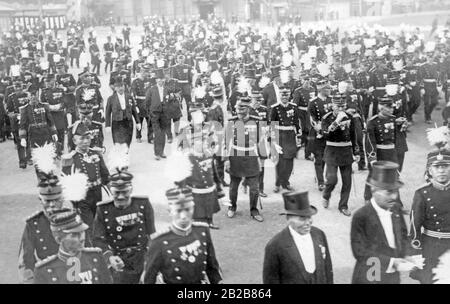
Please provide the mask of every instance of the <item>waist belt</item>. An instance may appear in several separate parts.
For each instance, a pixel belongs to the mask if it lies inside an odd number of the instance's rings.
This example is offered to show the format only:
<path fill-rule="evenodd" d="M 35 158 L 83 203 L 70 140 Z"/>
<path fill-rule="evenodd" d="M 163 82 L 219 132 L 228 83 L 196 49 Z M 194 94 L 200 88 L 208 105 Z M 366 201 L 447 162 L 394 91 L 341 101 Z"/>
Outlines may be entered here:
<path fill-rule="evenodd" d="M 145 100 L 146 97 L 144 96 L 136 96 L 136 99 L 143 100 Z"/>
<path fill-rule="evenodd" d="M 433 83 L 437 81 L 438 80 L 432 79 L 424 79 L 423 81 L 427 83 Z"/>
<path fill-rule="evenodd" d="M 215 189 L 216 191 L 216 185 L 213 185 L 213 186 L 206 188 L 192 188 L 192 193 L 199 194 L 205 194 L 212 193 Z"/>
<path fill-rule="evenodd" d="M 448 232 L 438 232 L 425 229 L 424 228 L 423 234 L 424 234 L 431 237 L 439 238 L 450 239 L 450 233 Z"/>
<path fill-rule="evenodd" d="M 124 248 L 119 249 L 115 249 L 116 252 L 123 253 L 130 253 L 134 251 L 139 251 L 144 250 L 144 246 L 142 245 L 138 246 L 132 246 Z"/>
<path fill-rule="evenodd" d="M 94 107 L 93 105 L 93 109 L 98 109 L 99 107 L 99 105 L 95 105 Z"/>
<path fill-rule="evenodd" d="M 92 182 L 88 182 L 87 184 L 88 188 L 91 188 L 99 186 L 102 184 L 100 179 Z"/>
<path fill-rule="evenodd" d="M 287 131 L 291 130 L 295 131 L 296 130 L 294 126 L 283 126 L 275 125 L 275 128 L 279 130 Z"/>
<path fill-rule="evenodd" d="M 308 107 L 306 106 L 298 106 L 299 111 L 300 110 L 307 111 L 308 109 Z"/>
<path fill-rule="evenodd" d="M 375 90 L 385 90 L 385 87 L 376 87 Z"/>
<path fill-rule="evenodd" d="M 30 124 L 30 127 L 39 128 L 47 127 L 48 126 L 47 123 L 33 123 L 35 124 Z"/>
<path fill-rule="evenodd" d="M 393 144 L 387 144 L 385 145 L 376 145 L 377 149 L 382 149 L 386 150 L 391 149 L 395 149 L 395 145 Z"/>
<path fill-rule="evenodd" d="M 178 80 L 178 82 L 183 84 L 187 84 L 190 82 L 187 80 Z"/>
<path fill-rule="evenodd" d="M 255 151 L 257 150 L 256 146 L 250 147 L 242 147 L 234 145 L 231 145 L 231 148 L 237 150 L 237 151 L 246 152 Z"/>
<path fill-rule="evenodd" d="M 326 145 L 330 146 L 339 147 L 347 147 L 352 146 L 352 143 L 350 142 L 334 142 L 328 141 L 327 140 Z"/>

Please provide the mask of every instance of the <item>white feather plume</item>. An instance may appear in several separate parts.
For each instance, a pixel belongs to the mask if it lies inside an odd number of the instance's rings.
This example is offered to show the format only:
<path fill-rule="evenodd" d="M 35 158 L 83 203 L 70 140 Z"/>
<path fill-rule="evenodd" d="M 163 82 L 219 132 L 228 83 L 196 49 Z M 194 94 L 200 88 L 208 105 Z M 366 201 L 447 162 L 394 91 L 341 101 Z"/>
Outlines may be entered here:
<path fill-rule="evenodd" d="M 330 69 L 329 65 L 325 63 L 320 63 L 322 64 L 317 65 L 317 69 L 318 69 L 320 75 L 324 77 L 328 76 L 330 73 Z"/>
<path fill-rule="evenodd" d="M 199 86 L 195 88 L 195 98 L 200 99 L 204 98 L 206 94 L 206 90 L 204 86 Z"/>
<path fill-rule="evenodd" d="M 168 158 L 164 170 L 164 176 L 175 183 L 180 182 L 192 175 L 192 164 L 189 159 L 187 153 L 183 153 L 182 151 L 177 150 L 171 154 Z"/>
<path fill-rule="evenodd" d="M 204 73 L 208 71 L 209 63 L 206 61 L 200 61 L 199 64 L 199 68 L 201 73 Z"/>
<path fill-rule="evenodd" d="M 33 161 L 36 165 L 39 170 L 47 174 L 54 172 L 57 168 L 55 163 L 56 153 L 55 147 L 53 143 L 47 143 L 42 146 L 37 147 L 32 149 L 31 152 Z"/>
<path fill-rule="evenodd" d="M 62 190 L 63 198 L 68 201 L 76 202 L 81 201 L 85 199 L 88 187 L 88 179 L 87 175 L 79 172 L 75 172 L 70 175 L 63 175 L 60 179 Z"/>
<path fill-rule="evenodd" d="M 239 82 L 237 88 L 238 92 L 242 94 L 246 93 L 250 93 L 251 92 L 251 88 L 249 83 L 247 79 L 245 77 L 241 77 L 239 80 Z"/>
<path fill-rule="evenodd" d="M 270 78 L 266 76 L 262 76 L 262 77 L 259 82 L 259 86 L 262 90 L 263 89 L 270 83 Z"/>
<path fill-rule="evenodd" d="M 219 71 L 215 71 L 211 73 L 211 84 L 215 85 L 220 84 L 224 83 L 223 82 L 223 79 Z"/>
<path fill-rule="evenodd" d="M 289 71 L 287 70 L 281 70 L 280 73 L 280 79 L 283 84 L 285 84 L 289 82 L 290 74 L 289 76 Z"/>
<path fill-rule="evenodd" d="M 398 85 L 396 84 L 389 84 L 385 86 L 386 91 L 387 95 L 392 96 L 396 95 L 398 92 Z"/>
<path fill-rule="evenodd" d="M 430 144 L 430 145 L 435 146 L 439 148 L 445 147 L 448 143 L 450 140 L 450 132 L 447 126 L 441 126 L 443 127 L 435 128 L 431 128 L 427 129 L 427 138 Z"/>
<path fill-rule="evenodd" d="M 282 65 L 285 67 L 289 67 L 291 66 L 293 61 L 293 57 L 289 52 L 285 52 L 282 57 Z"/>
<path fill-rule="evenodd" d="M 439 263 L 432 271 L 434 275 L 433 279 L 436 281 L 435 284 L 450 284 L 450 250 L 449 250 L 439 257 Z"/>
<path fill-rule="evenodd" d="M 128 152 L 128 148 L 126 144 L 115 144 L 113 146 L 108 154 L 108 166 L 110 170 L 122 170 L 129 167 L 130 161 Z"/>

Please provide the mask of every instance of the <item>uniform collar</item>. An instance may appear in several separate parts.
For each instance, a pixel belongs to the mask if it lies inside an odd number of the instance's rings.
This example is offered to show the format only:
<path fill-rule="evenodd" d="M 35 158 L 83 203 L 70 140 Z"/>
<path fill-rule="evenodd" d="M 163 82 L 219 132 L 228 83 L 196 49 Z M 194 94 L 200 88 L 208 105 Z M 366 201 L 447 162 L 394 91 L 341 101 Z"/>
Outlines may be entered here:
<path fill-rule="evenodd" d="M 172 224 L 170 228 L 176 235 L 183 236 L 188 236 L 192 231 L 192 225 L 184 229 L 177 226 L 173 223 Z"/>
<path fill-rule="evenodd" d="M 442 191 L 446 191 L 450 189 L 450 181 L 446 184 L 442 184 L 437 182 L 432 179 L 431 182 L 433 187 L 437 189 L 438 190 Z"/>
<path fill-rule="evenodd" d="M 75 255 L 71 255 L 63 250 L 64 249 L 59 248 L 57 255 L 59 259 L 65 262 L 70 258 L 75 257 L 80 258 L 81 256 L 81 251 Z"/>

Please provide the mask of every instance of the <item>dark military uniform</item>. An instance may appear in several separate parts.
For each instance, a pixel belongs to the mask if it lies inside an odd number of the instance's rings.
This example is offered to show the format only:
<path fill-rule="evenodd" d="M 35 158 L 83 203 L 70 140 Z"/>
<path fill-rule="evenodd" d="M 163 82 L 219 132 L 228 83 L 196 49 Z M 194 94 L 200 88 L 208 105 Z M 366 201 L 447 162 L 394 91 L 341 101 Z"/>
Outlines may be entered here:
<path fill-rule="evenodd" d="M 146 78 L 142 79 L 138 78 L 132 81 L 131 87 L 131 91 L 136 101 L 136 105 L 138 110 L 142 126 L 144 121 L 148 122 L 147 123 L 147 139 L 150 143 L 153 139 L 153 131 L 151 122 L 147 106 L 145 99 L 147 90 L 149 89 L 151 85 L 150 78 Z M 142 138 L 141 130 L 136 132 L 136 138 L 138 139 Z"/>
<path fill-rule="evenodd" d="M 56 254 L 58 252 L 59 246 L 56 242 L 52 234 L 50 227 L 50 221 L 42 210 L 27 218 L 25 228 L 22 236 L 19 254 L 19 271 L 22 283 L 29 283 L 33 278 L 33 274 L 36 262 L 39 260 L 43 260 L 49 256 Z"/>
<path fill-rule="evenodd" d="M 397 159 L 399 166 L 399 172 L 403 171 L 402 170 L 405 156 L 405 154 L 408 150 L 407 139 L 407 132 L 406 134 L 407 126 L 407 121 L 406 117 L 407 113 L 407 104 L 405 94 L 401 95 L 396 95 L 394 98 L 394 103 L 393 105 L 394 109 L 393 114 L 396 118 L 398 120 L 403 118 L 405 120 L 404 122 L 396 121 L 396 137 L 395 146 L 397 153 Z"/>
<path fill-rule="evenodd" d="M 412 240 L 412 245 L 417 249 L 421 248 L 423 257 L 425 260 L 425 264 L 423 270 L 419 271 L 419 280 L 424 284 L 429 284 L 433 283 L 433 275 L 432 270 L 439 264 L 439 257 L 450 249 L 450 188 L 439 184 L 428 183 L 428 184 L 420 188 L 415 192 L 410 216 L 411 218 L 411 228 L 410 232 Z"/>
<path fill-rule="evenodd" d="M 289 181 L 293 168 L 293 159 L 296 157 L 297 149 L 296 135 L 301 133 L 297 104 L 292 103 L 287 103 L 286 105 L 280 104 L 272 106 L 270 121 L 274 128 L 271 138 L 272 141 L 280 145 L 283 153 L 278 155 L 278 161 L 276 167 L 276 181 L 275 183 L 276 187 L 281 187 L 285 188 L 290 185 Z"/>
<path fill-rule="evenodd" d="M 323 117 L 322 126 L 326 141 L 326 147 L 324 153 L 324 160 L 326 164 L 326 177 L 325 188 L 323 194 L 323 198 L 328 201 L 331 197 L 331 193 L 334 189 L 337 183 L 337 170 L 340 169 L 342 180 L 342 184 L 341 195 L 338 208 L 340 210 L 348 209 L 348 204 L 351 188 L 351 180 L 353 156 L 359 154 L 359 148 L 356 142 L 355 129 L 352 116 L 346 113 L 346 117 L 341 122 L 341 127 L 336 121 L 337 116 L 332 111 Z"/>
<path fill-rule="evenodd" d="M 26 167 L 27 158 L 27 154 L 30 156 L 29 150 L 28 154 L 26 148 L 21 146 L 20 141 L 19 130 L 20 112 L 20 108 L 28 104 L 29 99 L 26 93 L 18 92 L 20 93 L 14 92 L 7 96 L 6 101 L 6 110 L 10 120 L 11 131 L 12 131 L 16 148 L 18 152 L 19 164 L 23 166 L 24 164 Z M 29 148 L 29 142 L 28 145 Z"/>
<path fill-rule="evenodd" d="M 63 97 L 66 110 L 66 115 L 71 113 L 72 121 L 67 122 L 71 124 L 76 120 L 76 104 L 75 97 L 74 93 L 77 85 L 75 80 L 72 74 L 64 73 L 66 74 L 56 74 L 56 84 L 64 88 L 64 92 Z"/>
<path fill-rule="evenodd" d="M 365 121 L 367 120 L 369 116 L 369 112 L 372 96 L 368 93 L 370 77 L 369 73 L 365 72 L 360 72 L 356 74 L 355 78 L 351 80 L 353 80 L 353 85 L 358 94 L 358 95 L 361 99 L 362 107 L 362 114 L 364 118 L 364 122 Z"/>
<path fill-rule="evenodd" d="M 47 51 L 47 60 L 49 64 L 49 67 L 52 72 L 52 73 L 56 73 L 56 64 L 54 61 L 54 55 L 58 53 L 58 47 L 54 40 L 50 42 L 46 43 L 45 48 L 46 53 Z"/>
<path fill-rule="evenodd" d="M 104 255 L 107 260 L 113 255 L 118 256 L 122 259 L 125 265 L 123 271 L 113 274 L 115 283 L 128 284 L 138 283 L 144 266 L 144 260 L 150 235 L 155 232 L 155 227 L 154 212 L 148 197 L 132 196 L 131 203 L 126 209 L 120 209 L 115 206 L 113 200 L 104 201 L 97 204 L 97 210 L 93 228 L 93 241 L 94 245 L 100 247 L 103 251 Z"/>
<path fill-rule="evenodd" d="M 68 132 L 67 132 L 69 152 L 75 150 L 76 147 L 73 141 L 73 136 L 75 131 L 78 127 L 79 124 L 84 124 L 90 132 L 91 137 L 91 141 L 90 148 L 99 151 L 104 151 L 104 137 L 102 124 L 93 120 L 90 124 L 85 124 L 79 120 L 75 122 L 75 123 L 68 127 Z"/>
<path fill-rule="evenodd" d="M 319 185 L 324 185 L 324 179 L 323 175 L 325 163 L 323 160 L 324 152 L 326 144 L 325 140 L 323 136 L 323 131 L 317 132 L 312 125 L 309 134 L 309 139 L 308 139 L 311 144 L 311 151 L 314 155 L 314 162 L 316 177 L 317 181 Z M 308 111 L 310 118 L 312 124 L 321 124 L 324 115 L 330 111 L 331 107 L 331 99 L 322 100 L 322 99 L 318 97 L 311 101 L 308 106 Z"/>
<path fill-rule="evenodd" d="M 348 92 L 345 97 L 346 99 L 347 113 L 350 113 L 352 117 L 352 120 L 355 131 L 356 143 L 359 149 L 360 160 L 357 167 L 361 170 L 365 168 L 364 138 L 365 124 L 365 120 L 363 115 L 364 107 L 363 101 L 361 97 L 363 95 L 359 95 L 355 92 Z"/>
<path fill-rule="evenodd" d="M 406 73 L 404 81 L 407 89 L 407 93 L 409 98 L 408 105 L 407 117 L 408 121 L 412 121 L 412 117 L 416 112 L 419 106 L 421 101 L 420 90 L 420 82 L 418 72 L 418 68 L 415 66 L 405 66 Z"/>
<path fill-rule="evenodd" d="M 177 64 L 172 69 L 172 77 L 177 81 L 181 91 L 182 98 L 185 100 L 187 108 L 187 113 L 189 113 L 189 107 L 192 100 L 191 98 L 192 90 L 192 67 L 187 64 Z M 190 115 L 188 119 L 190 122 Z"/>
<path fill-rule="evenodd" d="M 54 122 L 58 137 L 58 141 L 57 150 L 60 154 L 63 149 L 66 127 L 67 129 L 66 112 L 66 106 L 64 98 L 64 91 L 62 88 L 58 88 L 49 88 L 42 91 L 41 98 L 41 103 L 48 103 Z"/>
<path fill-rule="evenodd" d="M 127 69 L 120 69 L 122 70 L 118 70 L 111 73 L 110 78 L 109 84 L 112 89 L 114 90 L 114 86 L 117 79 L 120 78 L 121 78 L 125 86 L 125 90 L 128 91 L 131 86 L 131 71 Z"/>
<path fill-rule="evenodd" d="M 430 64 L 425 62 L 420 68 L 419 72 L 420 78 L 422 82 L 425 93 L 423 97 L 424 101 L 424 112 L 426 121 L 431 121 L 431 116 L 432 112 L 438 103 L 438 99 L 439 95 L 437 88 L 438 74 L 438 65 L 435 63 Z"/>
<path fill-rule="evenodd" d="M 303 144 L 305 148 L 305 159 L 309 158 L 311 151 L 308 145 L 308 132 L 311 128 L 310 119 L 308 113 L 308 107 L 310 100 L 314 99 L 316 94 L 315 95 L 315 90 L 312 86 L 308 89 L 301 87 L 299 87 L 293 91 L 293 102 L 298 106 L 298 110 L 301 127 L 302 131 L 303 130 L 301 139 Z"/>
<path fill-rule="evenodd" d="M 83 103 L 93 103 L 93 115 L 92 120 L 97 121 L 103 123 L 104 121 L 104 117 L 102 118 L 100 111 L 104 111 L 103 98 L 97 85 L 93 84 L 87 85 L 83 84 L 77 88 L 75 95 L 76 105 Z"/>
<path fill-rule="evenodd" d="M 108 42 L 104 44 L 103 48 L 105 52 L 105 73 L 107 73 L 108 64 L 110 67 L 110 72 L 112 72 L 114 59 L 112 56 L 114 51 L 114 44 L 110 42 Z"/>
<path fill-rule="evenodd" d="M 269 158 L 271 154 L 271 149 L 270 145 L 271 145 L 270 135 L 268 134 L 264 135 L 260 133 L 259 143 L 259 147 L 258 151 L 261 164 L 261 168 L 259 176 L 259 189 L 260 193 L 264 193 L 264 171 L 265 173 L 264 165 L 265 159 Z M 269 112 L 266 106 L 260 105 L 252 110 L 255 112 L 252 114 L 258 116 L 261 122 L 269 122 Z M 263 131 L 261 123 L 260 124 L 260 130 Z M 266 127 L 269 128 L 269 126 Z"/>
<path fill-rule="evenodd" d="M 378 99 L 384 97 L 386 91 L 385 90 L 385 85 L 386 87 L 389 72 L 387 70 L 383 69 L 379 68 L 381 69 L 375 69 L 369 73 L 370 75 L 369 86 L 373 89 L 372 96 L 374 97 L 373 101 L 373 105 L 372 103 L 374 109 L 378 107 Z M 369 117 L 376 114 L 376 110 L 375 109 L 372 113 L 368 113 L 368 117 Z"/>
<path fill-rule="evenodd" d="M 101 252 L 101 248 L 83 248 L 79 257 L 70 257 L 59 251 L 58 254 L 53 255 L 38 263 L 36 265 L 34 281 L 35 284 L 111 284 L 112 282 L 110 271 L 109 271 Z"/>
<path fill-rule="evenodd" d="M 42 146 L 46 143 L 52 142 L 52 135 L 58 134 L 57 132 L 53 118 L 49 108 L 49 104 L 38 102 L 34 105 L 28 104 L 20 109 L 20 113 L 19 136 L 27 140 L 31 149 L 37 145 Z"/>
<path fill-rule="evenodd" d="M 76 170 L 80 171 L 80 173 L 86 174 L 88 178 L 88 189 L 85 200 L 75 203 L 75 207 L 78 211 L 84 223 L 91 227 L 95 216 L 97 202 L 102 201 L 102 185 L 107 185 L 109 180 L 109 172 L 106 166 L 103 158 L 100 153 L 99 153 L 90 149 L 87 153 L 83 154 L 81 152 L 73 151 L 66 155 L 63 155 L 62 166 L 62 170 L 64 174 L 69 175 Z"/>
<path fill-rule="evenodd" d="M 163 282 L 169 284 L 199 284 L 210 283 L 215 284 L 219 283 L 222 279 L 218 262 L 215 255 L 215 250 L 207 224 L 194 222 L 188 231 L 182 231 L 173 226 L 163 231 L 155 233 L 152 237 L 146 261 L 144 283 L 149 284 L 156 284 L 158 272 L 161 274 Z"/>

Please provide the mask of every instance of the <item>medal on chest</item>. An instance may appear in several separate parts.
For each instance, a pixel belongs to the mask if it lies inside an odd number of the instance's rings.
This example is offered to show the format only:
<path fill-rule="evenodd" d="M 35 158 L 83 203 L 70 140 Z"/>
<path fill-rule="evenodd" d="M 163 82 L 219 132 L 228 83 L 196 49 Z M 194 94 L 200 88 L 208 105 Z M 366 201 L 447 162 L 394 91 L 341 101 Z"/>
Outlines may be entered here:
<path fill-rule="evenodd" d="M 115 229 L 119 232 L 121 232 L 124 226 L 125 227 L 132 226 L 140 222 L 141 222 L 141 218 L 143 217 L 143 214 L 139 212 L 134 212 L 136 213 L 133 213 L 121 216 L 115 218 L 117 223 L 120 225 Z"/>
<path fill-rule="evenodd" d="M 181 260 L 190 262 L 191 263 L 195 263 L 196 259 L 196 257 L 202 252 L 201 248 L 200 250 L 201 244 L 199 240 L 197 240 L 192 243 L 182 247 L 179 247 L 181 254 L 180 256 Z"/>

